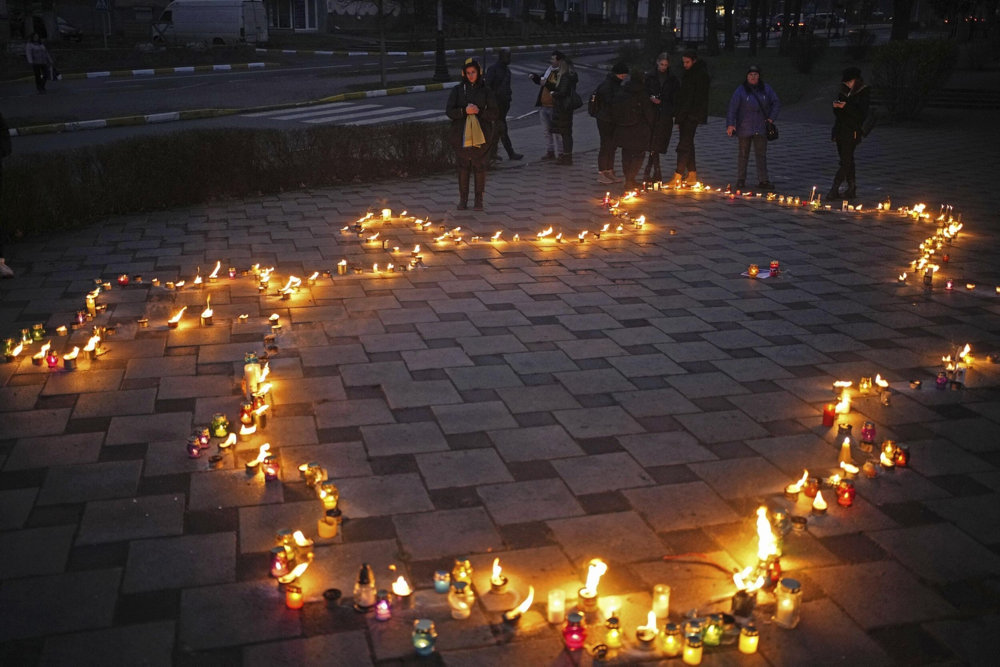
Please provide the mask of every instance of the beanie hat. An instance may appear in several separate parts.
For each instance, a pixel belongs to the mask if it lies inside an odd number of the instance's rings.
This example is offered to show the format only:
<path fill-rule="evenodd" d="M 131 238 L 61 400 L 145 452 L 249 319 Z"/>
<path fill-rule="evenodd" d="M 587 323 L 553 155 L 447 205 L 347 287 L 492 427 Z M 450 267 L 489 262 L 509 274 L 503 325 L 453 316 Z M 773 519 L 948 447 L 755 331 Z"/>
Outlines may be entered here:
<path fill-rule="evenodd" d="M 849 67 L 844 69 L 842 73 L 842 82 L 848 81 L 861 78 L 861 72 L 860 68 L 856 67 Z"/>
<path fill-rule="evenodd" d="M 754 64 L 753 64 L 748 67 L 747 73 L 756 73 L 760 74 L 762 72 L 761 71 L 758 65 Z"/>
<path fill-rule="evenodd" d="M 616 75 L 623 74 L 628 74 L 629 70 L 628 65 L 624 62 L 617 62 L 612 69 L 612 73 Z"/>

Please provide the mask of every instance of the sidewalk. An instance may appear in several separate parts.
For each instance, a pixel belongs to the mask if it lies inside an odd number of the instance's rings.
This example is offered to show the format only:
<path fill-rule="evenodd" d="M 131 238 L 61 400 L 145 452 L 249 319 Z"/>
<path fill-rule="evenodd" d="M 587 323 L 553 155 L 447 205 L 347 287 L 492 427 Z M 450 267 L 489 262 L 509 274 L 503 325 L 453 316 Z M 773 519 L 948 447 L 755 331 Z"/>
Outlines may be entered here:
<path fill-rule="evenodd" d="M 783 539 L 782 569 L 802 583 L 802 621 L 793 631 L 775 626 L 773 596 L 761 592 L 755 614 L 761 649 L 746 657 L 732 645 L 705 648 L 706 665 L 991 663 L 997 629 L 1000 564 L 1000 368 L 986 359 L 1000 348 L 1000 272 L 992 166 L 999 146 L 988 115 L 970 114 L 931 131 L 881 126 L 859 149 L 859 191 L 867 209 L 891 195 L 894 206 L 951 203 L 966 224 L 930 290 L 896 280 L 937 225 L 892 215 L 826 213 L 705 193 L 650 193 L 628 208 L 648 223 L 576 242 L 578 232 L 617 223 L 599 205 L 593 120 L 577 117 L 575 166 L 541 164 L 537 128 L 515 130 L 514 146 L 527 157 L 489 173 L 485 213 L 456 212 L 453 175 L 307 191 L 111 219 L 92 228 L 10 247 L 19 278 L 0 282 L 4 337 L 42 321 L 59 356 L 88 341 L 91 325 L 110 326 L 103 355 L 71 372 L 32 364 L 40 342 L 0 369 L 0 610 L 0 662 L 15 664 L 320 664 L 336 656 L 337 664 L 591 665 L 591 655 L 565 653 L 559 626 L 546 623 L 548 591 L 561 588 L 573 608 L 593 557 L 610 566 L 599 587 L 601 612 L 588 617 L 587 650 L 607 638 L 601 614 L 618 608 L 625 644 L 612 665 L 663 660 L 634 646 L 636 627 L 645 622 L 654 583 L 671 585 L 670 618 L 729 611 L 734 582 L 724 571 L 756 563 L 756 507 L 806 519 Z M 782 493 L 805 469 L 824 478 L 838 469 L 839 428 L 820 425 L 833 381 L 878 375 L 890 382 L 891 406 L 855 391 L 848 422 L 855 438 L 871 419 L 878 437 L 909 445 L 910 466 L 857 479 L 854 506 L 842 508 L 828 488 L 824 516 Z M 271 403 L 266 426 L 209 465 L 220 439 L 192 460 L 184 450 L 190 434 L 220 412 L 238 422 L 245 352 L 265 353 L 271 314 L 280 316 L 270 361 Z M 826 191 L 836 161 L 827 126 L 785 122 L 768 155 L 780 195 Z M 312 563 L 300 578 L 305 608 L 292 611 L 268 570 L 276 532 L 287 527 L 315 540 Z M 379 589 L 403 574 L 416 590 L 413 609 L 395 608 L 387 622 L 354 612 L 349 605 L 361 563 L 371 563 Z M 699 175 L 712 187 L 733 180 L 736 147 L 715 117 L 698 131 Z M 477 599 L 467 620 L 454 620 L 431 578 L 463 554 L 471 559 Z M 337 485 L 344 522 L 333 539 L 317 537 L 323 506 L 296 468 L 318 462 Z M 277 266 L 266 296 L 249 275 L 168 291 L 165 284 L 207 275 L 219 260 L 226 267 Z M 969 342 L 975 358 L 964 389 L 935 390 L 941 357 Z M 95 276 L 112 282 L 125 273 L 133 283 L 98 295 L 106 310 L 85 328 L 56 335 L 84 306 Z M 349 227 L 372 206 L 431 219 L 427 232 L 408 220 L 375 223 L 361 240 Z M 437 624 L 438 661 L 415 659 L 409 633 L 417 617 Z M 244 468 L 266 441 L 278 459 L 277 481 Z M 417 243 L 426 269 L 375 276 L 371 264 L 405 263 Z M 284 301 L 275 294 L 288 277 L 331 270 Z M 779 278 L 750 281 L 741 272 L 776 258 L 785 271 Z M 536 598 L 515 629 L 500 620 L 531 587 Z M 488 593 L 496 556 L 512 592 Z M 342 590 L 343 604 L 328 609 L 323 591 Z M 215 324 L 198 325 L 209 294 Z M 174 330 L 165 321 L 184 305 L 188 311 Z M 364 272 L 336 275 L 341 259 Z M 535 238 L 548 225 L 565 241 Z M 851 455 L 860 466 L 870 455 L 857 446 Z"/>

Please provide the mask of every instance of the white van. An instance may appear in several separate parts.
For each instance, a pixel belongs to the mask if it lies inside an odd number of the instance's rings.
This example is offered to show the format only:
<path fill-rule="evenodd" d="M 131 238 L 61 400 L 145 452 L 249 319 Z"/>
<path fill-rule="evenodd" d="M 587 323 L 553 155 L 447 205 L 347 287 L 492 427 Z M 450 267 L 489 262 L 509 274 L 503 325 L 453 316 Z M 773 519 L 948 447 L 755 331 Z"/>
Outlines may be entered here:
<path fill-rule="evenodd" d="M 263 0 L 173 0 L 164 9 L 159 20 L 152 24 L 152 38 L 154 42 L 181 43 L 197 42 L 213 45 L 248 43 L 258 44 L 268 42 L 268 23 Z"/>

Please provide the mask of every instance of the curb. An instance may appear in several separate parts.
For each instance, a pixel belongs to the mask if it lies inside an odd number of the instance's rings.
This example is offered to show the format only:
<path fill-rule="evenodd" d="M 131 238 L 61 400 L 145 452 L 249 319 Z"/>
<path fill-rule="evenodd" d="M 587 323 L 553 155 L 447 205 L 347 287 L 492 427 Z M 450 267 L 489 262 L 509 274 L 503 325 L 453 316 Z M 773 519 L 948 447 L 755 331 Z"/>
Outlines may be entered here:
<path fill-rule="evenodd" d="M 257 62 L 247 63 L 225 64 L 141 69 L 66 73 L 62 73 L 62 80 L 79 80 L 105 78 L 115 78 L 142 77 L 172 74 L 221 71 L 236 71 L 262 69 L 270 67 L 279 67 L 279 63 Z M 17 82 L 32 81 L 32 77 L 28 76 L 12 80 Z"/>
<path fill-rule="evenodd" d="M 221 117 L 237 114 L 308 107 L 317 104 L 445 90 L 457 86 L 459 82 L 448 82 L 345 93 L 303 102 L 259 106 L 236 109 L 202 109 L 129 116 L 63 123 L 54 123 L 9 129 L 10 137 L 26 136 L 143 125 Z"/>
<path fill-rule="evenodd" d="M 456 49 L 448 49 L 444 51 L 445 55 L 472 54 L 483 52 L 494 53 L 501 48 L 507 48 L 513 51 L 519 51 L 560 47 L 565 48 L 570 48 L 578 46 L 589 46 L 612 45 L 639 42 L 638 38 L 633 39 L 611 40 L 597 40 L 582 42 L 571 42 L 495 47 Z M 276 54 L 299 55 L 346 56 L 350 57 L 359 56 L 364 57 L 380 55 L 380 51 L 349 51 L 277 49 L 256 48 L 255 52 Z M 436 55 L 436 49 L 427 51 L 387 51 L 385 55 L 394 56 L 431 56 Z"/>

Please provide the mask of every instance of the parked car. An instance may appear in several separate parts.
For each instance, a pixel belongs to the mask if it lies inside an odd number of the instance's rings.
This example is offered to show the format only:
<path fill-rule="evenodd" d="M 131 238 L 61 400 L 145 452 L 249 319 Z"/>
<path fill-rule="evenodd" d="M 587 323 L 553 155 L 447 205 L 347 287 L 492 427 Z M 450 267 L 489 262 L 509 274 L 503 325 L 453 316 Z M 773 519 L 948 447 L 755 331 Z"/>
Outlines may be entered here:
<path fill-rule="evenodd" d="M 57 17 L 57 30 L 60 36 L 63 40 L 80 42 L 83 36 L 81 31 L 77 28 L 61 17 Z"/>
<path fill-rule="evenodd" d="M 66 41 L 82 41 L 82 32 L 63 18 L 56 16 L 56 29 L 60 38 Z M 26 18 L 23 12 L 17 10 L 10 12 L 10 33 L 12 37 L 27 39 L 31 33 L 25 34 Z M 50 40 L 43 16 L 39 14 L 31 14 L 31 32 L 36 33 L 44 40 Z"/>
<path fill-rule="evenodd" d="M 815 32 L 829 32 L 838 36 L 844 32 L 846 28 L 846 19 L 831 13 L 817 13 L 807 18 L 806 22 Z"/>
<path fill-rule="evenodd" d="M 785 27 L 785 18 L 784 14 L 777 14 L 771 18 L 770 30 L 775 31 L 782 31 Z M 808 24 L 804 19 L 806 15 L 800 15 L 798 26 L 800 30 L 805 30 L 809 28 Z"/>

